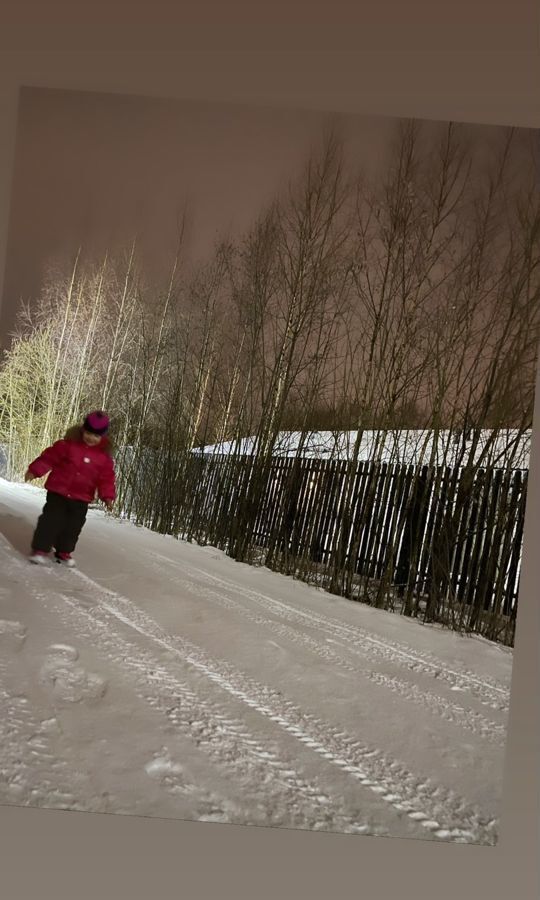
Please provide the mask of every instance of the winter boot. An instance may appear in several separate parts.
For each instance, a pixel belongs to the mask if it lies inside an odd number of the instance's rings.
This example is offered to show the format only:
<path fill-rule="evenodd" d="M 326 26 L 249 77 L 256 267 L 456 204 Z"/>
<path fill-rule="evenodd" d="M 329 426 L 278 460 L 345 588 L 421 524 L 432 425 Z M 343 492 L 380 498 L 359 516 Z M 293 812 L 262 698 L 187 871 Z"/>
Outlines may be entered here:
<path fill-rule="evenodd" d="M 58 563 L 64 565 L 68 567 L 75 567 L 76 564 L 70 553 L 55 552 L 55 558 Z"/>
<path fill-rule="evenodd" d="M 29 561 L 33 564 L 40 565 L 47 565 L 49 561 L 49 554 L 43 551 L 33 551 L 29 557 Z"/>

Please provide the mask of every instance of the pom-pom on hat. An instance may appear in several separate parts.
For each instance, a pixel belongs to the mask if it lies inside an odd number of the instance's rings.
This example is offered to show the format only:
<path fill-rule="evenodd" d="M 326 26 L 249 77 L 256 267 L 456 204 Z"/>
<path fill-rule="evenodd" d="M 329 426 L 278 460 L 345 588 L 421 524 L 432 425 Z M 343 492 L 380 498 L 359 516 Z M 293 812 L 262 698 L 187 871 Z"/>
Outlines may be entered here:
<path fill-rule="evenodd" d="M 86 416 L 82 427 L 88 432 L 101 436 L 105 435 L 109 431 L 110 422 L 109 417 L 102 411 L 93 411 Z"/>

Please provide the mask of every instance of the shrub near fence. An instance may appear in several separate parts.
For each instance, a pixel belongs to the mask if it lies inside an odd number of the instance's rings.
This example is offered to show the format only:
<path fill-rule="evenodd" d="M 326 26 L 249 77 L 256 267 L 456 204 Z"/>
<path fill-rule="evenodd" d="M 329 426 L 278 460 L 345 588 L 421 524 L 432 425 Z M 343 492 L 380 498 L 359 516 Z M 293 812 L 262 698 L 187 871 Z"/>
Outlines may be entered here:
<path fill-rule="evenodd" d="M 371 462 L 358 463 L 297 457 L 264 459 L 251 456 L 186 454 L 174 462 L 144 457 L 137 466 L 145 470 L 144 483 L 151 486 L 142 497 L 132 493 L 128 512 L 136 521 L 158 531 L 212 544 L 239 560 L 258 562 L 345 596 L 461 631 L 479 634 L 512 646 L 516 618 L 527 481 L 526 470 L 433 467 Z"/>

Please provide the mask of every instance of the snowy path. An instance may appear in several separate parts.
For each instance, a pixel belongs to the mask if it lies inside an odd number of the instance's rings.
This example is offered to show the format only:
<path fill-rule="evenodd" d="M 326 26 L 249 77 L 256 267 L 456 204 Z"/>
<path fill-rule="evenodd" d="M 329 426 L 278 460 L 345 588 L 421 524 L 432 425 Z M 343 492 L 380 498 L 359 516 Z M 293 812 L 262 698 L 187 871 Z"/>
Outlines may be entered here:
<path fill-rule="evenodd" d="M 23 557 L 44 495 L 34 487 L 0 484 L 0 802 L 203 820 L 487 843 L 496 842 L 512 661 L 512 652 L 477 638 L 465 638 L 331 596 L 274 573 L 234 563 L 218 550 L 188 545 L 91 512 L 77 555 L 81 571 L 31 568 Z"/>

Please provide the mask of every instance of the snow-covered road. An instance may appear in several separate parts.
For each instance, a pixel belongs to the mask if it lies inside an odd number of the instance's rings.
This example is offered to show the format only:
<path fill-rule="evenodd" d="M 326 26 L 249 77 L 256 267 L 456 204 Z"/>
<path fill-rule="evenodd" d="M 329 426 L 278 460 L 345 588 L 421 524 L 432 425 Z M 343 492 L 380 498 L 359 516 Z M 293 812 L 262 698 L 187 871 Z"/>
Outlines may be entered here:
<path fill-rule="evenodd" d="M 0 803 L 227 822 L 485 843 L 496 843 L 513 652 L 478 638 L 466 638 L 339 598 L 274 573 L 235 563 L 216 549 L 185 544 L 91 511 L 77 554 L 80 570 L 31 568 L 24 557 L 44 496 L 41 490 L 0 481 Z"/>

